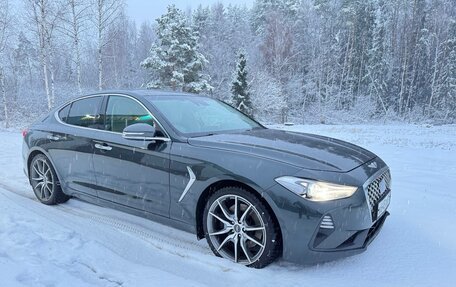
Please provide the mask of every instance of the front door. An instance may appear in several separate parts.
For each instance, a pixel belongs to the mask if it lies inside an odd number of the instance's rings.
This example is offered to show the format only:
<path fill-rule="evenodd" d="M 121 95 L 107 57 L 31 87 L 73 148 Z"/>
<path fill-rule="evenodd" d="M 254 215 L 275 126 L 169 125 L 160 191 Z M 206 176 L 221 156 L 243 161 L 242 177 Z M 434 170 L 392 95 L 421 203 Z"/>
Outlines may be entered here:
<path fill-rule="evenodd" d="M 122 132 L 125 127 L 137 123 L 144 123 L 158 126 L 150 112 L 137 100 L 129 97 L 115 95 L 117 96 L 109 96 L 106 106 L 105 125 L 105 132 L 98 133 L 94 139 L 94 166 L 99 198 L 125 206 L 164 216 L 169 217 L 169 166 L 170 162 L 169 153 L 172 142 L 159 142 L 155 143 L 123 139 Z"/>

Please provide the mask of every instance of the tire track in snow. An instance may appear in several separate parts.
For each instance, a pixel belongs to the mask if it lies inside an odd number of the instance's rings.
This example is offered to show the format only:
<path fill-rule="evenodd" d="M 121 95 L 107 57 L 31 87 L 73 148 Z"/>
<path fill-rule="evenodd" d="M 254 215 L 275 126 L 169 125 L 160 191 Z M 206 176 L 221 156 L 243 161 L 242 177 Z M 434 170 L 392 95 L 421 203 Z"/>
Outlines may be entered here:
<path fill-rule="evenodd" d="M 159 249 L 166 250 L 165 245 L 170 245 L 173 247 L 181 249 L 198 251 L 207 254 L 211 254 L 210 250 L 194 242 L 190 242 L 183 238 L 174 238 L 172 242 L 170 237 L 157 230 L 149 230 L 139 225 L 130 222 L 126 223 L 114 218 L 93 213 L 90 213 L 67 207 L 62 205 L 63 206 L 57 206 L 58 209 L 76 216 L 84 218 L 94 222 L 110 226 L 118 230 L 129 234 L 133 234 L 153 245 Z M 178 243 L 174 240 L 185 241 L 185 245 Z M 182 254 L 177 253 L 175 254 L 185 258 Z"/>
<path fill-rule="evenodd" d="M 192 260 L 218 268 L 225 272 L 232 270 L 229 266 L 229 262 L 225 262 L 228 266 L 221 264 L 217 264 L 218 259 L 214 257 L 209 248 L 195 241 L 191 241 L 184 237 L 177 235 L 174 229 L 172 233 L 175 237 L 171 237 L 162 231 L 149 229 L 132 222 L 126 222 L 109 216 L 97 214 L 96 213 L 70 207 L 64 204 L 50 207 L 72 216 L 76 216 L 79 218 L 83 218 L 95 224 L 100 224 L 114 229 L 128 235 L 141 240 L 158 249 L 179 257 Z M 32 200 L 38 204 L 42 204 L 31 194 L 29 195 L 19 189 L 0 182 L 0 187 L 7 191 L 26 199 Z M 61 222 L 57 222 L 53 220 L 52 216 L 48 217 L 41 212 L 33 211 L 33 212 L 57 224 L 61 224 Z M 2 192 L 5 197 L 19 205 L 23 208 L 30 210 L 30 208 L 19 203 Z M 165 226 L 159 226 L 159 228 L 173 229 L 173 228 Z M 159 223 L 151 221 L 154 225 Z M 73 197 L 71 200 L 75 200 Z"/>

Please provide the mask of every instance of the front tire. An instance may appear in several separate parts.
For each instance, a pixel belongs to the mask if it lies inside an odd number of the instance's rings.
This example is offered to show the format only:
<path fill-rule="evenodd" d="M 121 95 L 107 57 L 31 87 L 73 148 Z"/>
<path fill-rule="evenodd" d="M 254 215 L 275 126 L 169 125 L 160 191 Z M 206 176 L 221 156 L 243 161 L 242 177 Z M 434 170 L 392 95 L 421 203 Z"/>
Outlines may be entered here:
<path fill-rule="evenodd" d="M 247 266 L 257 268 L 262 268 L 273 262 L 279 254 L 280 247 L 278 226 L 274 222 L 272 215 L 266 207 L 258 198 L 255 194 L 242 188 L 236 187 L 226 187 L 217 191 L 210 196 L 205 208 L 203 218 L 203 225 L 205 236 L 210 247 L 216 256 L 222 257 Z"/>
<path fill-rule="evenodd" d="M 32 160 L 29 169 L 29 180 L 32 186 L 34 192 L 38 200 L 42 203 L 48 205 L 53 205 L 61 203 L 68 201 L 69 197 L 63 193 L 56 173 L 51 163 L 47 157 L 42 154 L 37 154 Z"/>

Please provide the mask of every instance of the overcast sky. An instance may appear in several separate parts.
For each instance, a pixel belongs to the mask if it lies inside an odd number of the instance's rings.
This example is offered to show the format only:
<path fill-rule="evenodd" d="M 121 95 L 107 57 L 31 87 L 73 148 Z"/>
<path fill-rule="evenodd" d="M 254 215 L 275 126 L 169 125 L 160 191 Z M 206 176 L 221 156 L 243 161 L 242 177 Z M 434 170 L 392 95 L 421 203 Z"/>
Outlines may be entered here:
<path fill-rule="evenodd" d="M 189 8 L 196 9 L 201 3 L 204 7 L 210 5 L 221 2 L 225 5 L 232 4 L 245 5 L 248 7 L 252 7 L 254 0 L 185 0 L 125 0 L 127 7 L 127 12 L 129 16 L 135 20 L 139 24 L 145 21 L 153 22 L 159 17 L 166 12 L 167 5 L 174 4 L 179 8 L 185 11 Z M 23 9 L 23 0 L 10 0 L 9 2 L 15 7 L 19 9 Z"/>
<path fill-rule="evenodd" d="M 251 8 L 254 0 L 187 0 L 126 0 L 127 6 L 127 11 L 129 16 L 134 19 L 139 23 L 146 21 L 152 22 L 166 11 L 166 7 L 171 4 L 175 4 L 179 8 L 184 10 L 184 11 L 188 8 L 197 8 L 200 3 L 204 6 L 209 5 L 220 2 L 226 5 L 230 4 L 235 4 L 246 5 Z"/>

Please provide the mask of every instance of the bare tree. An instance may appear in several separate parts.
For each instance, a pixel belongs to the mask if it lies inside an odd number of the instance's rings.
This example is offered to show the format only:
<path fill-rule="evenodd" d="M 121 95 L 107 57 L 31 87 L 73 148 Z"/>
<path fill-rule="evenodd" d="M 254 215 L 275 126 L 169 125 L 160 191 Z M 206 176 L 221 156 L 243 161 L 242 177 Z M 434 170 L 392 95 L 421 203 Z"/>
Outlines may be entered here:
<path fill-rule="evenodd" d="M 105 46 L 109 43 L 109 37 L 107 37 L 110 28 L 115 22 L 122 11 L 124 4 L 124 0 L 93 0 L 94 16 L 94 20 L 97 32 L 97 47 L 98 69 L 98 86 L 99 90 L 103 89 L 104 82 L 103 67 L 104 50 Z"/>
<path fill-rule="evenodd" d="M 6 94 L 5 78 L 5 74 L 3 64 L 5 61 L 5 57 L 4 53 L 6 49 L 8 34 L 10 26 L 11 19 L 9 11 L 9 4 L 8 0 L 1 0 L 0 3 L 0 93 L 2 94 L 2 98 L 4 107 L 4 111 L 5 127 L 8 128 L 9 126 L 8 108 Z"/>
<path fill-rule="evenodd" d="M 29 18 L 35 26 L 35 32 L 38 38 L 41 64 L 43 72 L 43 79 L 46 92 L 47 104 L 49 111 L 54 105 L 55 100 L 54 85 L 54 75 L 52 59 L 52 43 L 55 30 L 59 19 L 61 19 L 65 7 L 64 3 L 58 1 L 42 0 L 25 0 L 29 10 Z"/>
<path fill-rule="evenodd" d="M 411 1 L 395 0 L 277 0 L 271 1 L 255 0 L 253 8 L 239 5 L 225 6 L 221 4 L 198 8 L 193 14 L 187 13 L 184 22 L 199 34 L 198 48 L 208 61 L 201 72 L 210 76 L 214 89 L 210 95 L 223 100 L 230 99 L 230 84 L 236 52 L 241 48 L 249 54 L 248 69 L 251 75 L 252 101 L 255 105 L 273 100 L 286 103 L 282 110 L 274 109 L 274 115 L 257 113 L 265 117 L 284 118 L 313 122 L 328 122 L 359 118 L 400 118 L 404 120 L 419 121 L 426 119 L 447 122 L 456 122 L 455 103 L 456 87 L 456 0 L 415 0 Z M 17 0 L 0 0 L 1 49 L 0 101 L 2 120 L 7 116 L 10 123 L 21 119 L 18 115 L 26 115 L 28 121 L 32 121 L 43 113 L 37 106 L 51 108 L 55 102 L 67 99 L 85 88 L 92 89 L 113 87 L 132 88 L 160 77 L 157 69 L 140 69 L 140 62 L 149 56 L 152 44 L 158 40 L 154 30 L 158 24 L 144 24 L 139 28 L 123 7 L 126 0 L 20 0 L 27 5 L 16 5 Z M 4 14 L 9 1 L 10 8 L 17 7 L 21 17 Z M 274 93 L 280 93 L 280 98 L 263 95 L 269 87 Z M 187 70 L 190 61 L 184 60 L 182 67 Z M 181 58 L 186 52 L 174 53 Z M 5 41 L 7 33 L 11 36 Z"/>
<path fill-rule="evenodd" d="M 89 18 L 89 14 L 90 2 L 86 0 L 65 0 L 68 13 L 64 14 L 62 18 L 62 24 L 59 28 L 66 36 L 70 38 L 73 44 L 74 58 L 74 63 L 76 67 L 76 85 L 77 85 L 79 94 L 82 94 L 82 88 L 81 61 L 81 44 L 82 34 L 87 28 L 87 24 L 86 22 Z"/>
<path fill-rule="evenodd" d="M 296 55 L 293 54 L 293 37 L 291 27 L 283 20 L 283 16 L 276 12 L 272 12 L 266 16 L 267 21 L 266 25 L 264 42 L 260 48 L 263 54 L 263 57 L 268 71 L 276 78 L 280 80 L 287 80 L 283 78 L 292 65 Z"/>

